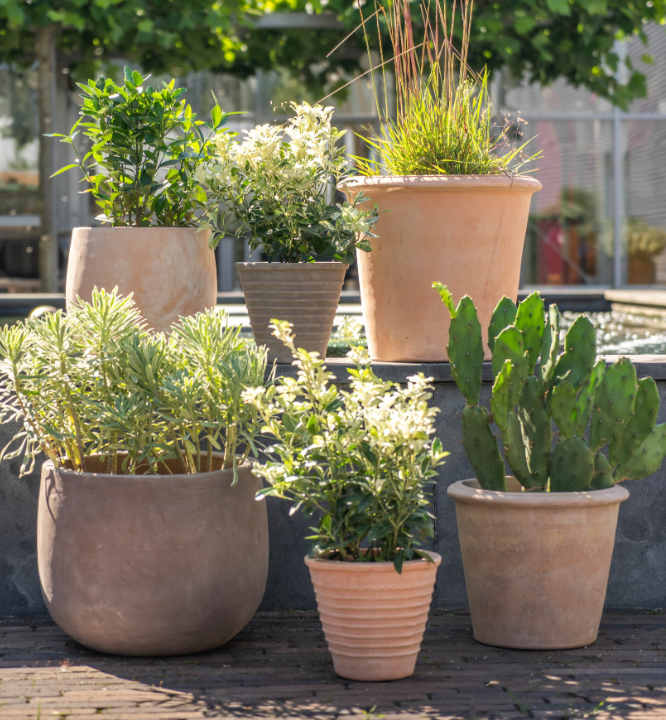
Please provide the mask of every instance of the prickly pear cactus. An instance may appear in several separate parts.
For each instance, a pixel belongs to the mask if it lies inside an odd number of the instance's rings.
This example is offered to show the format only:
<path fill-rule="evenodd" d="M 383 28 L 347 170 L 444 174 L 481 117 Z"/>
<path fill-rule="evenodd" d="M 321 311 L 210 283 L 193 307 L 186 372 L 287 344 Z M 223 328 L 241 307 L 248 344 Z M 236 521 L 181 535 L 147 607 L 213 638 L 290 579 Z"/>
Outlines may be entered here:
<path fill-rule="evenodd" d="M 491 412 L 479 404 L 483 359 L 482 332 L 472 299 L 464 296 L 456 307 L 446 286 L 434 284 L 452 315 L 448 349 L 453 376 L 467 402 L 462 421 L 463 445 L 482 488 L 493 490 L 506 490 L 506 463 L 526 491 L 574 492 L 610 488 L 617 482 L 644 477 L 658 471 L 666 454 L 666 424 L 654 426 L 660 404 L 656 384 L 650 377 L 637 381 L 634 365 L 623 357 L 608 368 L 603 360 L 596 361 L 595 329 L 585 316 L 578 317 L 567 331 L 561 353 L 559 310 L 552 304 L 547 314 L 539 294 L 534 292 L 518 306 L 504 296 L 494 311 L 488 331 L 488 346 L 491 351 L 494 380 L 490 404 Z M 495 424 L 500 435 L 492 433 Z M 500 453 L 500 438 L 505 457 Z"/>

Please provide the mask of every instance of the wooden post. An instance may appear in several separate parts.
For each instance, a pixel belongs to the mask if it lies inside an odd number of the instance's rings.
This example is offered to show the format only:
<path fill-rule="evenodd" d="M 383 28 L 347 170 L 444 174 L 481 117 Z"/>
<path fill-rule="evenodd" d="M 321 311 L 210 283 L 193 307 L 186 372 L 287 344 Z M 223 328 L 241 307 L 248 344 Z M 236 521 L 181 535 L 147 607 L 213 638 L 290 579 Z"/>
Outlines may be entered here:
<path fill-rule="evenodd" d="M 55 103 L 56 39 L 57 25 L 50 25 L 36 29 L 36 49 L 38 61 L 38 101 L 39 123 L 39 181 L 41 232 L 39 247 L 39 262 L 40 284 L 42 292 L 57 292 L 58 269 L 57 264 L 57 244 L 54 199 L 54 185 L 50 177 L 55 170 L 53 166 L 53 147 L 54 139 L 45 137 L 46 133 L 54 132 L 53 121 Z"/>

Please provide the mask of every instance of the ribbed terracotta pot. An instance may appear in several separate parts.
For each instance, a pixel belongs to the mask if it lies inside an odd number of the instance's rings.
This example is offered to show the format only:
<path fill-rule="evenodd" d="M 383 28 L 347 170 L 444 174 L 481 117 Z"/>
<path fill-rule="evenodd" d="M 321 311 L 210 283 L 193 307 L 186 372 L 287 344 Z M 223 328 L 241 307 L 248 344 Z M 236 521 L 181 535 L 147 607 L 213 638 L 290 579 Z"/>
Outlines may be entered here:
<path fill-rule="evenodd" d="M 208 248 L 209 231 L 198 231 L 194 228 L 153 227 L 139 228 L 117 227 L 83 227 L 73 229 L 67 269 L 66 296 L 68 308 L 79 296 L 90 303 L 94 287 L 112 291 L 116 286 L 123 295 L 133 294 L 134 301 L 151 328 L 166 332 L 180 316 L 194 315 L 216 305 L 217 293 L 217 278 L 214 252 Z"/>
<path fill-rule="evenodd" d="M 442 559 L 437 553 L 428 553 L 434 562 L 422 559 L 405 562 L 400 575 L 390 562 L 363 563 L 345 562 L 306 557 L 316 595 L 318 610 L 336 674 L 345 678 L 358 681 L 389 681 L 407 677 L 413 674 L 430 607 L 437 569 Z"/>
<path fill-rule="evenodd" d="M 39 575 L 46 607 L 57 624 L 76 641 L 92 649 L 108 653 L 141 656 L 171 655 L 201 651 L 221 646 L 240 631 L 257 609 L 265 591 L 268 565 L 268 529 L 265 503 L 255 501 L 255 493 L 263 485 L 247 466 L 239 467 L 239 482 L 233 487 L 231 469 L 195 475 L 114 475 L 56 470 L 50 461 L 43 465 L 39 498 L 37 538 Z"/>
<path fill-rule="evenodd" d="M 563 493 L 521 493 L 519 483 L 513 478 L 507 478 L 509 492 L 481 490 L 476 480 L 458 481 L 448 488 L 448 494 L 454 498 L 466 585 L 475 639 L 482 643 L 500 647 L 524 649 L 562 649 L 588 646 L 596 640 L 605 598 L 620 503 L 627 499 L 629 492 L 622 486 L 587 492 Z"/>
<path fill-rule="evenodd" d="M 292 323 L 296 346 L 310 351 L 317 351 L 322 358 L 326 357 L 327 348 L 338 305 L 347 265 L 339 262 L 301 263 L 236 262 L 256 344 L 268 346 L 269 359 L 284 363 L 291 363 L 293 358 L 287 348 L 273 336 L 269 326 L 272 319 L 286 320 Z"/>
<path fill-rule="evenodd" d="M 542 187 L 536 179 L 526 177 L 484 176 L 390 176 L 354 178 L 346 182 L 342 188 L 350 198 L 362 191 L 381 210 L 370 252 L 357 252 L 361 296 L 370 356 L 377 361 L 435 362 L 446 361 L 450 317 L 431 283 L 436 280 L 448 285 L 456 303 L 465 293 L 474 299 L 486 344 L 488 324 L 497 302 L 505 295 L 516 301 L 518 291 L 521 261 L 531 195 Z M 487 360 L 490 354 L 486 345 Z"/>

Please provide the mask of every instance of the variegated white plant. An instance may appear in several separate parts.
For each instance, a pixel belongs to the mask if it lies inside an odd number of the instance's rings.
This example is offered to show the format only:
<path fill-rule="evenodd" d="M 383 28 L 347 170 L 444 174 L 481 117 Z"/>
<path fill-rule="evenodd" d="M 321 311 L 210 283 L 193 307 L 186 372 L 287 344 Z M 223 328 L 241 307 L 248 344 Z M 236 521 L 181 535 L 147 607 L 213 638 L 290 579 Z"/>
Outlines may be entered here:
<path fill-rule="evenodd" d="M 366 349 L 356 348 L 349 353 L 357 368 L 350 371 L 351 384 L 348 392 L 329 382 L 333 377 L 317 354 L 295 348 L 290 323 L 273 320 L 274 334 L 292 350 L 297 377 L 281 377 L 275 385 L 247 389 L 243 395 L 245 401 L 257 408 L 265 424 L 262 432 L 275 439 L 275 444 L 267 448 L 268 460 L 263 464 L 255 463 L 254 472 L 267 480 L 270 486 L 261 493 L 293 500 L 293 511 L 301 508 L 309 515 L 318 514 L 318 526 L 314 529 L 312 555 L 348 561 L 392 561 L 399 573 L 404 561 L 425 555 L 418 547 L 433 531 L 428 488 L 445 456 L 438 439 L 433 439 L 437 409 L 429 404 L 432 389 L 423 373 L 410 377 L 406 388 L 382 379 L 373 374 Z"/>

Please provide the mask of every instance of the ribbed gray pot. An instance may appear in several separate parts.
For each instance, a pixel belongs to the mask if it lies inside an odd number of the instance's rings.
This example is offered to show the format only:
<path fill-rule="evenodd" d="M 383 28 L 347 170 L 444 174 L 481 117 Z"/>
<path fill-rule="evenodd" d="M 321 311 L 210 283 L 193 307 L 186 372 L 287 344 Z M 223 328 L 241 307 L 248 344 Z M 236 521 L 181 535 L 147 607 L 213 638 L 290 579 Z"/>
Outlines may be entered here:
<path fill-rule="evenodd" d="M 296 346 L 311 351 L 316 351 L 324 359 L 338 305 L 347 265 L 339 262 L 303 263 L 250 262 L 236 263 L 245 297 L 246 304 L 255 340 L 258 345 L 267 345 L 270 360 L 287 363 L 293 361 L 289 350 L 273 336 L 269 326 L 272 319 L 286 320 L 292 323 Z"/>

